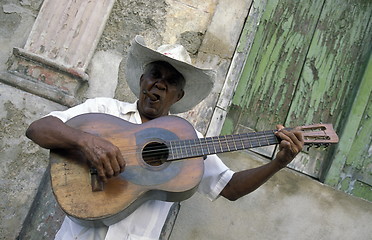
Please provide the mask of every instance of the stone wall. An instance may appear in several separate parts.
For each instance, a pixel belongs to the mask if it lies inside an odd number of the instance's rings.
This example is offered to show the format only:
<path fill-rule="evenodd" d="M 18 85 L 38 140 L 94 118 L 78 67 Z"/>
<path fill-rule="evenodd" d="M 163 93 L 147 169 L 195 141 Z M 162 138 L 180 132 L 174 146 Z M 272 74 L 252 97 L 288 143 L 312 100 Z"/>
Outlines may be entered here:
<path fill-rule="evenodd" d="M 86 68 L 78 68 L 72 64 L 70 68 L 66 59 L 53 59 L 51 56 L 54 50 L 42 45 L 40 49 L 32 49 L 33 45 L 49 36 L 52 41 L 58 41 L 58 32 L 63 30 L 58 24 L 48 30 L 47 25 L 53 25 L 54 16 L 62 16 L 60 21 L 64 20 L 61 8 L 54 8 L 55 13 L 51 13 L 47 4 L 52 4 L 54 0 L 8 0 L 0 2 L 0 84 L 1 122 L 0 149 L 1 169 L 1 190 L 0 235 L 2 239 L 15 239 L 21 231 L 20 239 L 50 239 L 59 225 L 63 215 L 56 206 L 48 180 L 48 151 L 41 149 L 24 136 L 25 131 L 30 123 L 53 110 L 61 110 L 78 103 L 87 98 L 102 96 L 111 97 L 126 101 L 134 101 L 135 97 L 128 89 L 123 75 L 127 51 L 134 36 L 138 34 L 144 36 L 148 45 L 153 48 L 165 43 L 180 43 L 187 47 L 196 65 L 217 69 L 219 78 L 212 95 L 206 102 L 185 116 L 196 125 L 200 131 L 206 132 L 217 100 L 236 46 L 244 20 L 250 6 L 251 1 L 237 1 L 233 5 L 226 1 L 209 0 L 202 2 L 189 0 L 177 1 L 173 0 L 151 1 L 118 0 L 114 2 L 107 19 L 102 34 L 92 41 L 94 50 Z M 77 4 L 67 0 L 64 2 L 79 12 L 84 11 Z M 57 30 L 56 37 L 47 32 Z M 75 20 L 68 19 L 64 24 L 68 25 Z M 229 34 L 218 34 L 229 30 Z M 53 4 L 63 4 L 62 0 Z M 75 30 L 74 34 L 83 34 Z M 48 24 L 39 19 L 45 19 Z M 197 121 L 198 117 L 204 121 Z"/>

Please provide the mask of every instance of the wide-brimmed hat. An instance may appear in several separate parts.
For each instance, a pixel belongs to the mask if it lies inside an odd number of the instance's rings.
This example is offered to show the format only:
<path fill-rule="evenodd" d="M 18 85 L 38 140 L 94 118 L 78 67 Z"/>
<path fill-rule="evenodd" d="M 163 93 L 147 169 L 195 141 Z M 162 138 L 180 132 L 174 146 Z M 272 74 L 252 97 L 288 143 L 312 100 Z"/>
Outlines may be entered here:
<path fill-rule="evenodd" d="M 126 70 L 125 71 L 126 79 L 130 88 L 138 98 L 140 94 L 140 78 L 146 65 L 152 62 L 159 61 L 164 61 L 169 63 L 178 71 L 182 74 L 185 80 L 184 93 L 185 91 L 183 98 L 171 106 L 170 113 L 178 113 L 185 112 L 191 109 L 209 95 L 210 91 L 212 90 L 216 74 L 214 70 L 210 69 L 203 69 L 193 66 L 189 55 L 184 47 L 178 44 L 170 45 L 161 45 L 156 51 L 147 47 L 142 36 L 136 36 L 133 41 L 130 49 L 128 55 Z"/>

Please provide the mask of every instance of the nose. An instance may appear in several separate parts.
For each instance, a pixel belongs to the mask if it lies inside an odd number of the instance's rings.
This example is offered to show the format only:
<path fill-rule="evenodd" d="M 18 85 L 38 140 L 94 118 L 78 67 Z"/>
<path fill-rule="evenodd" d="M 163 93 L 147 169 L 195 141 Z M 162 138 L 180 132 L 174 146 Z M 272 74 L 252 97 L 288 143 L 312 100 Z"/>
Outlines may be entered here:
<path fill-rule="evenodd" d="M 162 79 L 158 79 L 160 80 L 157 80 L 155 84 L 156 88 L 158 88 L 160 90 L 166 90 L 166 85 L 164 80 Z"/>

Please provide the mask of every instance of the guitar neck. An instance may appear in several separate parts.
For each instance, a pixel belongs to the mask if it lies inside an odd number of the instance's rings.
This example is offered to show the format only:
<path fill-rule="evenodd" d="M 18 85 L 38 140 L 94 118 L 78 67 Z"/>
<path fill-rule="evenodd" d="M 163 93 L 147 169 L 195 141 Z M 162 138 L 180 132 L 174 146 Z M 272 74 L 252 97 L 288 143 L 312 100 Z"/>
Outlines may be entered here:
<path fill-rule="evenodd" d="M 172 161 L 187 158 L 199 157 L 207 155 L 242 150 L 246 149 L 266 146 L 278 144 L 279 142 L 278 138 L 275 135 L 276 130 L 271 130 L 269 131 L 255 132 L 231 135 L 220 136 L 186 140 L 174 141 L 169 141 L 169 155 L 167 161 Z"/>

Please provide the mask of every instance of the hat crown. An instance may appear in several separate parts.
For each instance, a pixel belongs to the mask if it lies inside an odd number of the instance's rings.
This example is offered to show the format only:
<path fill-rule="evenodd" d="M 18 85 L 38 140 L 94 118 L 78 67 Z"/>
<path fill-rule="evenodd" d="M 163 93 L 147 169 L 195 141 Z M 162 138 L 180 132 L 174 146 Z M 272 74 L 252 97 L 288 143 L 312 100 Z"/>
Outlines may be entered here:
<path fill-rule="evenodd" d="M 177 44 L 166 44 L 159 47 L 158 46 L 157 52 L 167 56 L 176 60 L 184 62 L 188 64 L 192 64 L 191 61 L 191 59 L 187 51 L 184 47 L 184 46 Z"/>

